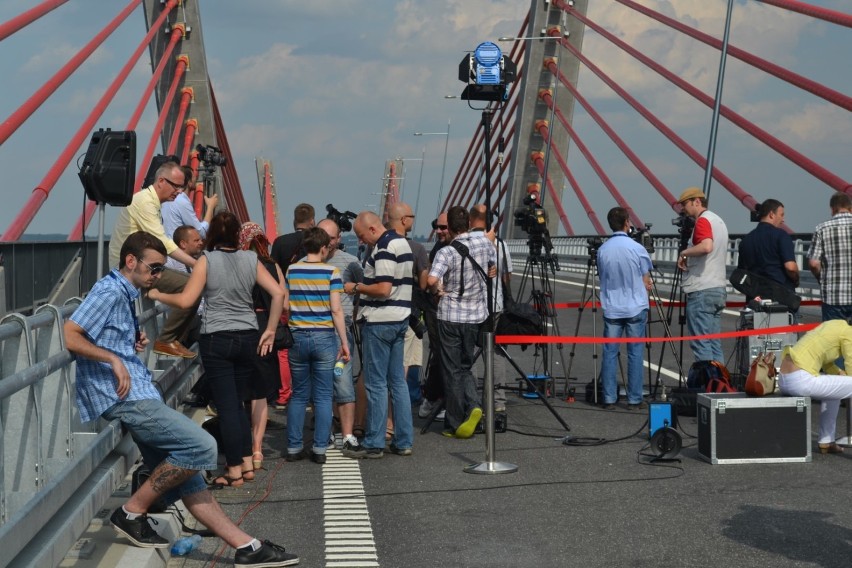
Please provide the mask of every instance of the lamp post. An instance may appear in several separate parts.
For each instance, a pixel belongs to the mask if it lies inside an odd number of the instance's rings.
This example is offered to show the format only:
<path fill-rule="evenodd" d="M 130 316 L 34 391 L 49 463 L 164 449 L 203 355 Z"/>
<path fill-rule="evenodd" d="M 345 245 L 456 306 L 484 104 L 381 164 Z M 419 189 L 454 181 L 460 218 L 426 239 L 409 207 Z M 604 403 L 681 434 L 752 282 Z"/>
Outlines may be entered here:
<path fill-rule="evenodd" d="M 451 120 L 449 118 L 446 132 L 417 132 L 413 133 L 414 136 L 445 135 L 445 144 L 443 161 L 437 208 L 436 209 L 436 217 L 440 212 L 441 202 L 443 193 L 448 146 Z M 425 147 L 424 149 L 424 155 L 425 153 Z"/>
<path fill-rule="evenodd" d="M 549 131 L 549 139 L 545 149 L 545 153 L 542 178 L 541 190 L 539 200 L 539 205 L 543 205 L 545 196 L 547 192 L 547 181 L 550 157 L 553 139 L 553 132 L 555 112 L 557 97 L 557 92 L 559 81 L 557 76 L 554 76 L 553 84 L 552 103 L 548 125 Z M 505 42 L 511 41 L 544 40 L 560 40 L 569 38 L 569 34 L 566 30 L 559 36 L 546 35 L 546 30 L 542 29 L 542 36 L 536 36 L 523 37 L 505 36 L 498 38 L 498 41 Z M 561 51 L 561 42 L 556 44 Z"/>

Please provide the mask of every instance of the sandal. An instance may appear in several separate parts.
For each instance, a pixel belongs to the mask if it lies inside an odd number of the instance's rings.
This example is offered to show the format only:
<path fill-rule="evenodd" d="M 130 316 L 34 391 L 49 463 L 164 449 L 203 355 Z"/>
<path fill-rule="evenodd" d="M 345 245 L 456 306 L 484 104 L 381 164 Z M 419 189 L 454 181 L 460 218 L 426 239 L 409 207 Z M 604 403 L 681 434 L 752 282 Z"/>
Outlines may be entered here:
<path fill-rule="evenodd" d="M 834 442 L 828 443 L 819 443 L 818 446 L 821 454 L 840 454 L 844 452 L 843 448 Z"/>
<path fill-rule="evenodd" d="M 252 464 L 254 470 L 259 470 L 263 468 L 263 460 L 264 456 L 262 452 L 258 451 L 252 454 Z"/>
<path fill-rule="evenodd" d="M 251 469 L 249 470 L 243 470 L 242 473 L 242 478 L 245 482 L 249 482 L 250 483 L 255 481 L 255 469 Z"/>
<path fill-rule="evenodd" d="M 394 435 L 394 430 L 392 429 L 386 429 L 386 434 L 385 439 L 386 441 L 390 441 L 393 439 Z"/>
<path fill-rule="evenodd" d="M 234 488 L 241 487 L 245 481 L 242 475 L 232 479 L 227 473 L 223 473 L 223 474 L 214 479 L 209 485 L 211 490 L 217 490 L 229 487 Z M 224 483 L 219 483 L 219 479 L 224 480 Z"/>

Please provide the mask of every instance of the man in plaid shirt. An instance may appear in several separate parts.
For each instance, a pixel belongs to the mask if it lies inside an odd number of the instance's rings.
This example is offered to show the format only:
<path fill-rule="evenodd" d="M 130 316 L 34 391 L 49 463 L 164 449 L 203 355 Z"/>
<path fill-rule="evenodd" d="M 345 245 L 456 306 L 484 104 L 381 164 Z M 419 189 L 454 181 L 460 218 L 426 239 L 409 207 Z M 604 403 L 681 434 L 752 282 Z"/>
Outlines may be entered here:
<path fill-rule="evenodd" d="M 809 268 L 821 285 L 822 315 L 823 321 L 834 319 L 847 319 L 852 316 L 852 246 L 852 198 L 847 194 L 839 192 L 832 196 L 829 203 L 833 218 L 818 225 L 814 231 L 808 256 Z"/>
<path fill-rule="evenodd" d="M 469 219 L 467 209 L 456 206 L 448 210 L 448 230 L 462 250 L 468 249 L 464 258 L 455 245 L 447 246 L 437 252 L 427 280 L 428 286 L 442 295 L 438 307 L 440 354 L 445 380 L 445 400 L 446 410 L 444 435 L 449 437 L 470 438 L 483 414 L 481 408 L 472 371 L 473 358 L 481 325 L 488 316 L 487 293 L 485 278 L 493 275 L 496 264 L 496 250 L 483 232 L 468 233 Z M 481 271 L 488 272 L 488 276 L 483 276 Z"/>

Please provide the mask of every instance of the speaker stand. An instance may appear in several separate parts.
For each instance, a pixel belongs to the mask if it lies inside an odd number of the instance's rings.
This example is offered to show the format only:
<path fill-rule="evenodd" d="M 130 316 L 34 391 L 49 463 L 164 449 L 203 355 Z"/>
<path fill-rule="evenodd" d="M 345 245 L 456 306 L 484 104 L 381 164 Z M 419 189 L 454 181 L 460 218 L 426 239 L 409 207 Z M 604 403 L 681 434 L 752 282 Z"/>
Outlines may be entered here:
<path fill-rule="evenodd" d="M 98 203 L 98 233 L 97 256 L 97 263 L 96 278 L 99 279 L 103 276 L 104 264 L 104 236 L 105 214 L 105 203 Z"/>

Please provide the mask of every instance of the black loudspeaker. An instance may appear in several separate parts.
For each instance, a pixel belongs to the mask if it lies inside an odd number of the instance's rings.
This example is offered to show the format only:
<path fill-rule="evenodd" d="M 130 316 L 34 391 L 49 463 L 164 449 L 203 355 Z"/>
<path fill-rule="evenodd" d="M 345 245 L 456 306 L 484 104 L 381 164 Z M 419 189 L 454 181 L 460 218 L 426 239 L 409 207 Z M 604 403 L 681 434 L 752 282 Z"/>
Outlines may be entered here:
<path fill-rule="evenodd" d="M 153 157 L 147 173 L 141 188 L 145 188 L 153 184 L 156 180 L 156 172 L 162 164 L 169 162 L 173 162 L 179 165 L 180 163 L 180 158 L 175 155 L 158 155 Z"/>
<path fill-rule="evenodd" d="M 127 206 L 132 202 L 136 159 L 136 136 L 134 131 L 114 131 L 101 129 L 93 134 L 80 171 L 78 175 L 90 200 L 115 206 Z"/>

